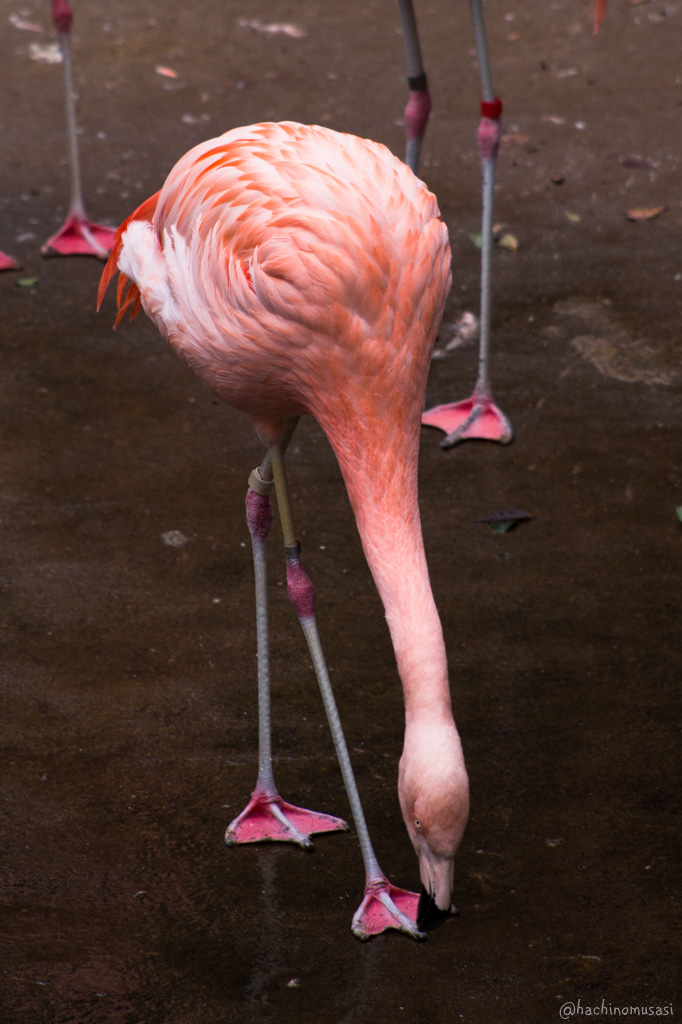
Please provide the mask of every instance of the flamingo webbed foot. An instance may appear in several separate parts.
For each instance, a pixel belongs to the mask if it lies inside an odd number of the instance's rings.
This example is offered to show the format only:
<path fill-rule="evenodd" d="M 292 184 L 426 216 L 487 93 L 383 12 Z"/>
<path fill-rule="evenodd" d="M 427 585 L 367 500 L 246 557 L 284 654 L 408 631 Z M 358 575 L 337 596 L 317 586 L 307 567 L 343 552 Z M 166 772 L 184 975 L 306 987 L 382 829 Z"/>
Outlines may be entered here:
<path fill-rule="evenodd" d="M 364 941 L 390 928 L 400 930 L 418 940 L 425 938 L 425 934 L 416 924 L 419 902 L 419 895 L 393 885 L 384 877 L 367 883 L 363 899 L 353 918 L 352 929 L 354 935 Z"/>
<path fill-rule="evenodd" d="M 463 401 L 437 406 L 424 412 L 421 421 L 423 426 L 432 426 L 445 432 L 446 436 L 441 442 L 441 447 L 447 449 L 464 440 L 473 439 L 489 440 L 508 445 L 514 435 L 510 422 L 490 397 L 475 394 Z"/>
<path fill-rule="evenodd" d="M 20 264 L 12 257 L 0 251 L 0 271 L 11 270 L 17 270 L 21 269 Z"/>
<path fill-rule="evenodd" d="M 343 819 L 324 813 L 311 811 L 286 802 L 277 794 L 273 796 L 256 789 L 247 806 L 230 824 L 226 830 L 225 841 L 228 846 L 265 841 L 279 841 L 295 843 L 305 849 L 313 849 L 313 844 L 310 838 L 312 834 L 334 831 L 346 831 L 350 827 Z"/>
<path fill-rule="evenodd" d="M 115 234 L 115 229 L 90 221 L 85 215 L 71 212 L 68 216 L 61 229 L 42 246 L 41 253 L 45 256 L 91 255 L 101 259 L 107 259 L 113 246 Z"/>

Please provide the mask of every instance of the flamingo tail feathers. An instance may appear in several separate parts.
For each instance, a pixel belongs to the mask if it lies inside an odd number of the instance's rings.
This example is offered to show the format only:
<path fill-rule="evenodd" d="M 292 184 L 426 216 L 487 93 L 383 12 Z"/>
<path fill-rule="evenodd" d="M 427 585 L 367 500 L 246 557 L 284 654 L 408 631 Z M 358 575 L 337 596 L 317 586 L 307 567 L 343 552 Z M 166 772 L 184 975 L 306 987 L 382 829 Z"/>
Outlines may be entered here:
<path fill-rule="evenodd" d="M 97 309 L 99 310 L 109 285 L 118 270 L 118 264 L 123 242 L 123 237 L 127 228 L 132 221 L 146 221 L 152 224 L 160 192 L 157 192 L 142 204 L 121 224 L 116 233 L 112 249 L 102 274 L 98 291 Z M 126 312 L 131 309 L 131 320 L 141 311 L 141 299 L 139 290 L 136 284 L 130 281 L 124 274 L 120 272 L 117 290 L 117 299 L 118 313 L 114 324 L 116 328 Z M 126 284 L 129 286 L 126 293 Z"/>

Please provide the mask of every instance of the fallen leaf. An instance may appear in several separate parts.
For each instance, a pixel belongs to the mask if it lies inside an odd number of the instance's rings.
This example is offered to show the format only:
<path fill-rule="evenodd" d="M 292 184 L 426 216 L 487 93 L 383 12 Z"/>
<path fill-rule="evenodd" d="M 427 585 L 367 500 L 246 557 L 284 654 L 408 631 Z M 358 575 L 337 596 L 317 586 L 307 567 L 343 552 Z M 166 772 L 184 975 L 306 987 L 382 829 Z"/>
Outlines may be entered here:
<path fill-rule="evenodd" d="M 626 212 L 627 219 L 634 222 L 645 222 L 654 219 L 664 212 L 666 208 L 665 206 L 656 206 L 658 207 L 638 208 L 634 208 L 627 211 Z"/>
<path fill-rule="evenodd" d="M 505 233 L 498 239 L 497 244 L 502 249 L 512 252 L 516 252 L 520 246 L 518 240 L 512 233 Z"/>
<path fill-rule="evenodd" d="M 464 311 L 456 321 L 456 330 L 464 337 L 471 339 L 477 337 L 479 332 L 479 321 L 476 315 L 469 311 Z"/>
<path fill-rule="evenodd" d="M 187 113 L 182 115 L 181 120 L 183 123 L 192 125 L 205 123 L 210 121 L 210 115 L 208 112 L 204 112 L 200 115 L 195 115 Z"/>
<path fill-rule="evenodd" d="M 677 506 L 675 512 L 676 510 L 676 515 L 678 520 L 682 523 L 682 506 Z"/>
<path fill-rule="evenodd" d="M 482 248 L 483 241 L 481 233 L 471 233 L 469 236 L 470 239 L 477 248 L 480 249 Z"/>
<path fill-rule="evenodd" d="M 511 132 L 509 133 L 505 133 L 502 137 L 502 142 L 505 144 L 509 144 L 522 145 L 530 141 L 531 137 L 530 135 L 517 132 Z"/>
<path fill-rule="evenodd" d="M 19 30 L 35 32 L 39 33 L 43 31 L 42 25 L 25 20 L 20 14 L 11 13 L 9 17 L 9 20 L 12 25 Z"/>
<path fill-rule="evenodd" d="M 480 523 L 488 525 L 493 532 L 500 534 L 506 533 L 519 523 L 532 520 L 534 517 L 525 511 L 519 510 L 505 510 L 490 514 L 475 520 L 476 523 Z"/>
<path fill-rule="evenodd" d="M 47 44 L 31 43 L 29 47 L 29 55 L 32 60 L 53 64 L 60 63 L 63 61 L 62 52 L 58 43 L 52 42 Z"/>
<path fill-rule="evenodd" d="M 270 35 L 281 34 L 294 38 L 305 38 L 306 32 L 298 26 L 288 23 L 265 23 L 257 19 L 250 20 L 245 18 L 239 18 L 237 24 L 243 28 L 249 28 L 257 32 Z"/>
<path fill-rule="evenodd" d="M 454 323 L 447 325 L 453 332 L 453 336 L 446 344 L 443 353 L 451 351 L 463 344 L 464 342 L 472 340 L 479 335 L 480 328 L 478 318 L 472 313 L 465 310 L 461 315 Z"/>
<path fill-rule="evenodd" d="M 19 286 L 24 287 L 33 287 L 38 283 L 39 279 L 38 277 L 26 277 L 18 280 Z"/>
<path fill-rule="evenodd" d="M 572 223 L 579 223 L 582 219 L 582 215 L 568 211 L 565 211 L 565 215 L 568 220 Z"/>
<path fill-rule="evenodd" d="M 179 530 L 170 530 L 165 532 L 161 535 L 164 544 L 170 547 L 174 547 L 176 548 L 181 547 L 188 543 L 189 539 Z"/>
<path fill-rule="evenodd" d="M 627 169 L 646 170 L 651 170 L 655 169 L 656 165 L 647 159 L 639 157 L 631 157 L 629 158 L 623 158 L 619 161 L 622 166 Z"/>
<path fill-rule="evenodd" d="M 169 78 L 176 79 L 179 77 L 178 72 L 171 68 L 166 66 L 159 65 L 155 67 L 155 72 L 160 75 Z"/>

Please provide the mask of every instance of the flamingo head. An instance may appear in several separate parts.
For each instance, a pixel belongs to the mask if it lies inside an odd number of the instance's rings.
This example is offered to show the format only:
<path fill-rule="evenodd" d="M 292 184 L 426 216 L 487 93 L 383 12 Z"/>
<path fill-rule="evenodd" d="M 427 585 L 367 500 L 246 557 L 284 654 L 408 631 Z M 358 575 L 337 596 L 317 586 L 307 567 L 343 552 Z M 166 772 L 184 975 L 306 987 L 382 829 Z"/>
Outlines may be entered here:
<path fill-rule="evenodd" d="M 404 822 L 419 860 L 421 883 L 421 891 L 416 924 L 422 932 L 435 928 L 455 912 L 452 902 L 455 853 L 460 843 L 467 823 L 469 808 L 468 779 L 459 738 L 453 723 L 432 723 L 406 729 L 405 744 L 399 771 L 399 795 Z"/>

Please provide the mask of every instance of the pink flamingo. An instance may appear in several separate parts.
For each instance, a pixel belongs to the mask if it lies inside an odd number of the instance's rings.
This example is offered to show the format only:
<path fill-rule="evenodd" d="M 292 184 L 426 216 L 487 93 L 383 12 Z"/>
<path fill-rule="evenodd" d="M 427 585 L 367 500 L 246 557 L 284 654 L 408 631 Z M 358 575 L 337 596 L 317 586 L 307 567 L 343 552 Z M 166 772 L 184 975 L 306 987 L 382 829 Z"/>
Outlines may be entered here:
<path fill-rule="evenodd" d="M 70 207 L 64 225 L 41 248 L 42 255 L 91 255 L 106 259 L 113 245 L 115 230 L 89 220 L 86 214 L 81 190 L 80 165 L 76 126 L 74 93 L 69 41 L 72 13 L 68 0 L 52 0 L 53 20 L 58 33 L 63 60 L 70 167 L 71 191 Z"/>
<path fill-rule="evenodd" d="M 447 436 L 441 441 L 441 447 L 448 448 L 465 439 L 484 439 L 506 444 L 512 440 L 513 434 L 510 422 L 493 400 L 489 368 L 491 301 L 491 266 L 494 187 L 497 156 L 501 135 L 502 103 L 493 90 L 491 69 L 481 0 L 470 0 L 470 4 L 481 83 L 481 119 L 477 133 L 477 145 L 481 161 L 483 182 L 481 248 L 480 334 L 479 342 L 478 374 L 472 395 L 464 400 L 437 406 L 425 412 L 421 424 L 443 430 Z M 410 94 L 405 113 L 407 142 L 405 162 L 417 173 L 422 142 L 431 107 L 431 102 L 421 52 L 412 0 L 399 0 Z M 594 15 L 594 31 L 598 30 L 605 14 L 607 0 L 595 0 Z"/>
<path fill-rule="evenodd" d="M 347 827 L 340 819 L 284 803 L 275 786 L 271 760 L 266 565 L 266 543 L 272 515 L 269 494 L 274 484 L 284 536 L 288 591 L 307 640 L 337 752 L 364 860 L 366 890 L 351 927 L 363 939 L 391 927 L 418 938 L 451 914 L 453 859 L 468 817 L 468 779 L 452 713 L 444 641 L 428 575 L 417 503 L 418 434 L 432 346 L 451 280 L 448 237 L 434 197 L 406 166 L 380 144 L 291 122 L 238 128 L 190 150 L 174 167 L 160 192 L 150 198 L 121 226 L 100 286 L 99 303 L 118 269 L 118 323 L 128 308 L 134 316 L 142 307 L 183 361 L 216 396 L 249 415 L 268 450 L 262 465 L 251 474 L 246 501 L 256 577 L 259 714 L 259 774 L 248 808 L 227 827 L 228 845 L 278 838 L 310 848 L 310 834 Z M 389 884 L 374 855 L 314 620 L 314 589 L 302 565 L 287 493 L 283 455 L 297 419 L 306 412 L 318 420 L 334 449 L 345 481 L 366 556 L 386 612 L 405 699 L 404 747 L 399 766 L 399 798 L 404 821 L 420 861 L 421 897 Z"/>

